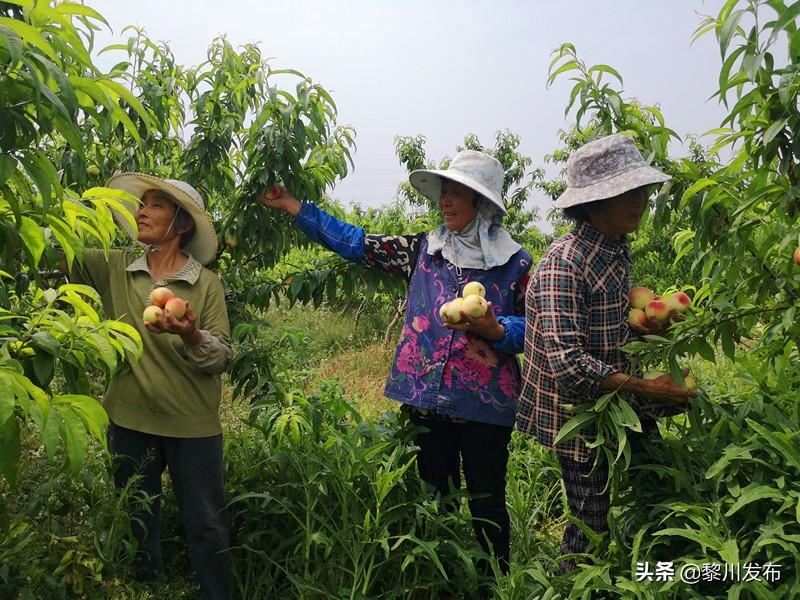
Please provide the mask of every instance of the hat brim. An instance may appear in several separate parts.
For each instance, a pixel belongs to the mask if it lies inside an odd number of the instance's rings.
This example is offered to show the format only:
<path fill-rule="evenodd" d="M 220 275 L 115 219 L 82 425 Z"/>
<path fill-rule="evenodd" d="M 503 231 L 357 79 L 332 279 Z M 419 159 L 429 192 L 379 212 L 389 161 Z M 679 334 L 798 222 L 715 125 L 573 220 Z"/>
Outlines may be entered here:
<path fill-rule="evenodd" d="M 671 177 L 652 167 L 645 165 L 630 171 L 586 187 L 569 187 L 555 200 L 554 207 L 562 209 L 578 205 L 614 197 L 636 188 L 668 181 Z"/>
<path fill-rule="evenodd" d="M 125 191 L 140 200 L 148 190 L 156 189 L 166 193 L 191 216 L 194 222 L 195 232 L 191 241 L 182 249 L 203 265 L 210 262 L 216 255 L 218 247 L 218 241 L 214 227 L 206 211 L 193 199 L 181 189 L 160 178 L 140 173 L 129 172 L 115 175 L 106 183 L 106 187 Z M 126 218 L 114 211 L 115 217 L 120 225 L 134 240 L 138 241 L 137 233 L 133 229 Z M 139 207 L 138 203 L 122 201 L 126 208 L 131 214 L 135 214 Z"/>
<path fill-rule="evenodd" d="M 499 195 L 467 176 L 456 171 L 448 170 L 436 170 L 420 169 L 412 172 L 409 176 L 409 181 L 415 189 L 435 203 L 438 202 L 441 192 L 441 179 L 444 178 L 461 184 L 479 193 L 491 202 L 505 215 L 507 211 Z"/>

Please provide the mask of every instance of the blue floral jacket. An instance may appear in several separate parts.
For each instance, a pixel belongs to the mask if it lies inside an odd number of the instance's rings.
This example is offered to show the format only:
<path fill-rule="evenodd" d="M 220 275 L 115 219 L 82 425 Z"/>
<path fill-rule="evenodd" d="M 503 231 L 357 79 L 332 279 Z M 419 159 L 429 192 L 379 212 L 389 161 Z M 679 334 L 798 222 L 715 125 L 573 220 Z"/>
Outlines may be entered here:
<path fill-rule="evenodd" d="M 516 355 L 522 352 L 524 337 L 524 300 L 531 258 L 525 250 L 520 250 L 504 265 L 487 270 L 463 269 L 459 278 L 454 266 L 439 254 L 427 255 L 427 234 L 394 236 L 366 234 L 362 228 L 344 223 L 310 203 L 305 202 L 295 220 L 296 226 L 314 240 L 348 260 L 369 264 L 405 278 L 409 284 L 407 313 L 392 369 L 385 388 L 385 396 L 412 406 L 459 419 L 508 426 L 513 426 L 520 385 L 520 370 Z M 439 316 L 440 305 L 457 297 L 469 281 L 481 281 L 498 320 L 505 327 L 505 337 L 496 343 L 469 333 L 445 327 Z"/>

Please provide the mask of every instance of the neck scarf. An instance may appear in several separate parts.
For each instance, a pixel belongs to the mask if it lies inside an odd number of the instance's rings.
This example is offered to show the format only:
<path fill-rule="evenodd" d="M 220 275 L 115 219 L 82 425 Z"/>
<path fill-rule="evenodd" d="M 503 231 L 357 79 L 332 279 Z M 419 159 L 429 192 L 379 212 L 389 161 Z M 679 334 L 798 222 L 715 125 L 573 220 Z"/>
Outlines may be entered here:
<path fill-rule="evenodd" d="M 501 225 L 503 214 L 500 209 L 481 198 L 475 218 L 460 231 L 452 231 L 441 225 L 427 234 L 428 244 L 427 252 L 430 256 L 441 250 L 443 257 L 458 268 L 469 268 L 485 270 L 505 264 L 521 247 Z"/>

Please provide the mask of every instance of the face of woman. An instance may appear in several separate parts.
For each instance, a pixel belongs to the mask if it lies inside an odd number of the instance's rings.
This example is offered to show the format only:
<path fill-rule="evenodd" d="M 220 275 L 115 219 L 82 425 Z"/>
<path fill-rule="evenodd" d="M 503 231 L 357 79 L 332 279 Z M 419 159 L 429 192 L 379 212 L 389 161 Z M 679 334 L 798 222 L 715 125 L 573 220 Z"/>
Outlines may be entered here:
<path fill-rule="evenodd" d="M 616 239 L 625 234 L 631 233 L 638 228 L 643 215 L 648 205 L 649 195 L 646 187 L 640 187 L 604 201 L 601 210 L 591 215 L 591 221 L 602 232 Z"/>
<path fill-rule="evenodd" d="M 457 182 L 442 178 L 441 183 L 441 192 L 439 202 L 440 211 L 447 229 L 453 231 L 459 231 L 471 222 L 477 211 L 476 192 L 468 187 Z"/>
<path fill-rule="evenodd" d="M 179 235 L 173 222 L 176 211 L 176 205 L 166 194 L 158 190 L 148 190 L 142 197 L 142 202 L 135 215 L 138 228 L 138 241 L 147 244 L 156 244 L 165 242 Z"/>

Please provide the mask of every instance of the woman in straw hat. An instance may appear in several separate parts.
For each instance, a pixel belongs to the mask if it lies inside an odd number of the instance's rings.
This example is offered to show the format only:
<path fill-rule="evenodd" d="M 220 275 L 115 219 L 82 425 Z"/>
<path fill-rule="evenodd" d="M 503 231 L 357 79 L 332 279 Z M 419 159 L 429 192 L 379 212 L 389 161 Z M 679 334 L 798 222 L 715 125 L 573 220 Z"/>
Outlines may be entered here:
<path fill-rule="evenodd" d="M 153 501 L 144 510 L 138 503 L 131 524 L 139 545 L 134 574 L 144 581 L 158 576 L 162 569 L 159 529 L 160 515 L 161 476 L 165 468 L 169 470 L 185 526 L 190 558 L 203 598 L 230 599 L 229 529 L 224 497 L 221 426 L 218 411 L 221 395 L 221 375 L 230 361 L 229 326 L 222 286 L 217 276 L 203 266 L 216 256 L 217 238 L 199 193 L 187 183 L 136 173 L 124 173 L 110 178 L 106 187 L 130 193 L 138 201 L 125 203 L 139 228 L 135 236 L 129 221 L 118 213 L 116 218 L 147 251 L 142 255 L 121 251 L 86 251 L 82 267 L 71 274 L 71 278 L 94 287 L 100 292 L 107 315 L 132 325 L 142 337 L 143 355 L 110 381 L 103 401 L 110 418 L 109 446 L 114 458 L 116 487 L 124 487 L 135 474 L 138 478 L 134 486 Z M 144 323 L 141 314 L 150 303 L 151 290 L 165 286 L 188 304 L 182 319 L 166 310 L 154 324 Z"/>
<path fill-rule="evenodd" d="M 519 370 L 516 354 L 521 352 L 524 324 L 522 303 L 531 257 L 500 225 L 506 209 L 500 196 L 505 172 L 499 162 L 485 153 L 468 150 L 457 153 L 447 170 L 415 170 L 408 179 L 415 188 L 439 206 L 444 224 L 429 232 L 415 235 L 374 235 L 335 219 L 309 202 L 299 202 L 282 187 L 264 191 L 259 200 L 266 207 L 282 210 L 295 217 L 294 224 L 312 239 L 351 261 L 362 262 L 404 278 L 409 283 L 407 313 L 384 395 L 405 405 L 413 422 L 425 429 L 417 437 L 419 475 L 443 495 L 460 487 L 462 465 L 468 491 L 477 496 L 469 501 L 475 532 L 483 548 L 495 553 L 503 570 L 509 565 L 509 518 L 505 501 L 506 466 L 519 386 Z M 449 326 L 438 313 L 441 305 L 459 296 L 470 281 L 482 283 L 490 308 L 484 317 L 472 318 L 461 311 L 461 322 Z"/>
<path fill-rule="evenodd" d="M 620 390 L 634 394 L 633 405 L 645 422 L 683 410 L 691 393 L 667 375 L 649 381 L 629 375 L 628 357 L 621 349 L 631 335 L 627 318 L 629 307 L 629 253 L 626 236 L 636 230 L 648 205 L 648 189 L 669 179 L 667 175 L 647 165 L 630 137 L 612 135 L 589 143 L 573 153 L 567 164 L 567 188 L 554 204 L 576 223 L 572 231 L 554 242 L 534 270 L 526 296 L 526 324 L 523 381 L 517 424 L 518 430 L 532 435 L 558 453 L 570 511 L 596 532 L 608 530 L 609 496 L 604 492 L 608 473 L 605 467 L 592 472 L 593 455 L 582 436 L 554 446 L 559 429 L 574 415 L 567 406 L 593 401 L 607 391 Z M 561 554 L 585 552 L 589 541 L 580 529 L 570 522 L 561 542 Z M 560 563 L 563 572 L 576 566 L 572 560 Z"/>

